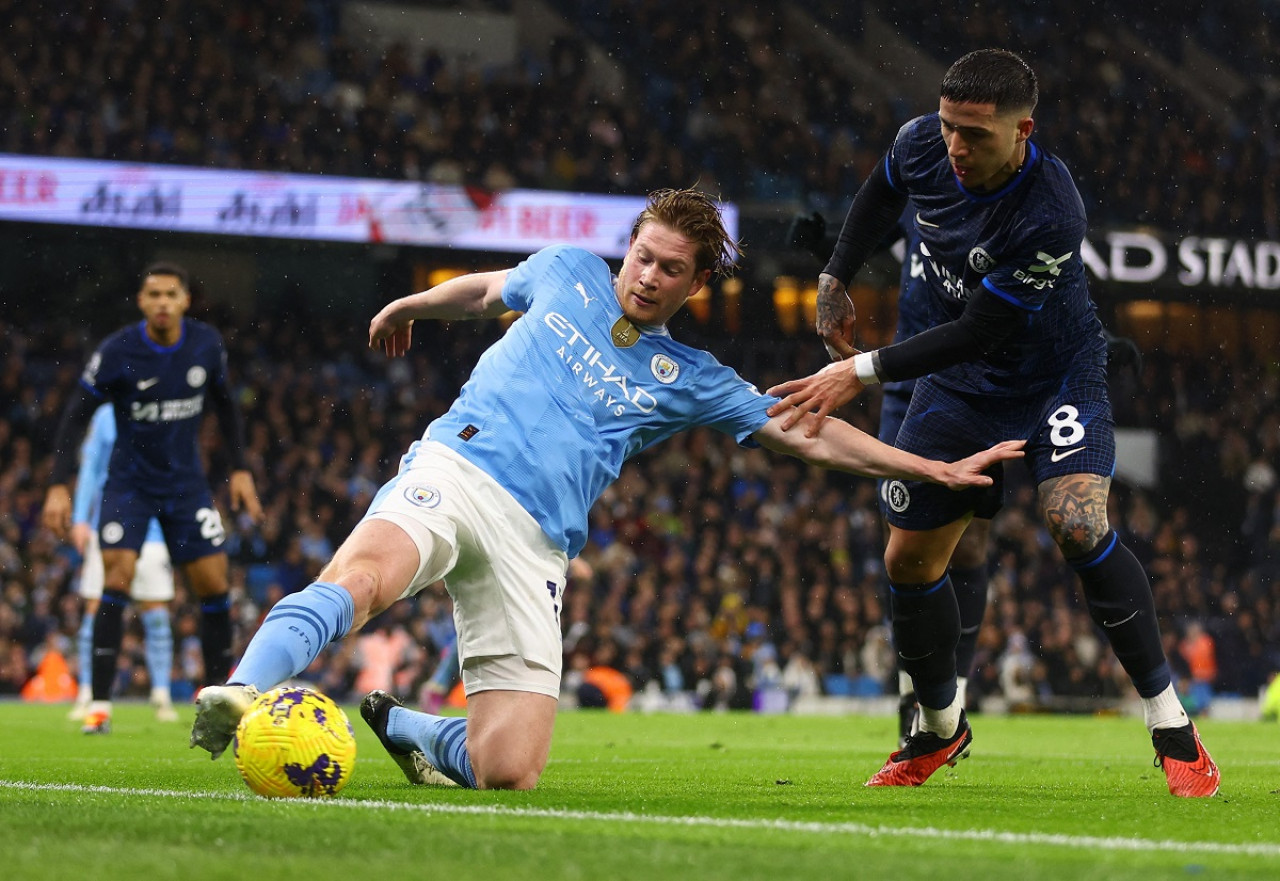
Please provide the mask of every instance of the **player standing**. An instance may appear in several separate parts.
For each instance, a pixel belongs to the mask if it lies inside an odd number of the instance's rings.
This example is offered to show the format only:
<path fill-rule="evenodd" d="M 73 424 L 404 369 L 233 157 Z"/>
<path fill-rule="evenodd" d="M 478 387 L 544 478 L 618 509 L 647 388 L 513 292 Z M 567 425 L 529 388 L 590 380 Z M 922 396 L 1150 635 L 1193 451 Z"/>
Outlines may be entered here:
<path fill-rule="evenodd" d="M 468 717 L 446 718 L 407 709 L 377 690 L 363 700 L 360 712 L 412 783 L 447 782 L 474 788 L 530 788 L 538 782 L 549 753 L 563 666 L 560 617 L 569 561 L 585 544 L 589 509 L 629 457 L 677 432 L 700 425 L 827 467 L 873 475 L 907 475 L 959 487 L 990 483 L 976 473 L 996 461 L 1020 456 L 1021 442 L 1005 443 L 950 466 L 902 453 L 834 418 L 819 438 L 786 432 L 764 412 L 772 401 L 705 352 L 673 340 L 665 324 L 713 274 L 731 269 L 735 252 L 713 199 L 690 189 L 654 192 L 637 220 L 619 276 L 599 257 L 572 246 L 550 246 L 511 269 L 463 276 L 388 304 L 370 323 L 369 342 L 396 358 L 408 350 L 414 320 L 493 318 L 511 309 L 525 313 L 480 359 L 450 410 L 430 424 L 315 584 L 278 602 L 266 617 L 227 686 L 205 688 L 200 694 L 191 744 L 221 755 L 254 695 L 303 671 L 328 643 L 343 637 L 395 602 L 444 577 L 452 597 Z"/>
<path fill-rule="evenodd" d="M 226 353 L 220 333 L 205 323 L 185 317 L 191 301 L 185 269 L 170 263 L 158 263 L 146 268 L 136 300 L 144 319 L 119 330 L 102 342 L 82 374 L 79 389 L 68 402 L 56 435 L 54 465 L 42 515 L 43 524 L 61 537 L 68 535 L 72 503 L 67 484 L 75 466 L 75 448 L 96 407 L 105 400 L 113 406 L 118 436 L 108 467 L 101 506 L 99 531 L 104 571 L 103 593 L 93 625 L 92 701 L 85 719 L 85 732 L 110 731 L 111 693 L 123 632 L 123 614 L 150 520 L 159 521 L 171 557 L 202 604 L 201 640 L 206 682 L 223 681 L 230 670 L 232 633 L 223 528 L 202 463 L 198 443 L 206 402 L 216 411 L 232 466 L 230 492 L 232 508 L 243 508 L 257 521 L 263 513 L 245 460 L 241 416 L 227 383 Z"/>
<path fill-rule="evenodd" d="M 81 625 L 77 636 L 79 692 L 69 717 L 77 721 L 85 718 L 92 698 L 91 677 L 93 650 L 93 624 L 102 595 L 104 570 L 97 533 L 102 495 L 109 460 L 117 435 L 113 409 L 104 403 L 95 413 L 81 450 L 81 461 L 76 481 L 72 517 L 72 542 L 83 557 L 79 592 L 84 602 Z M 160 721 L 177 721 L 178 715 L 172 704 L 170 685 L 173 656 L 173 642 L 169 606 L 174 596 L 174 582 L 171 562 L 158 521 L 151 518 L 130 585 L 130 597 L 137 603 L 144 632 L 144 652 L 150 687 L 150 701 Z M 89 724 L 86 731 L 97 734 L 97 726 Z"/>
<path fill-rule="evenodd" d="M 948 572 L 960 613 L 960 633 L 956 650 L 957 686 L 962 706 L 966 704 L 966 689 L 976 656 L 977 644 L 988 601 L 990 570 L 988 561 L 991 521 L 1002 506 L 1003 469 L 993 469 L 994 483 L 976 504 L 974 517 L 964 532 L 950 560 Z M 903 341 L 928 328 L 929 300 L 921 241 L 914 219 L 905 214 L 899 221 L 904 246 L 897 303 L 897 320 L 893 342 Z M 884 383 L 877 436 L 885 444 L 894 444 L 907 411 L 916 382 L 914 378 Z M 826 224 L 820 213 L 794 217 L 789 234 L 790 242 L 824 260 L 833 252 L 835 241 L 826 235 Z M 910 675 L 898 667 L 898 745 L 900 749 L 917 727 L 918 707 Z M 881 513 L 887 513 L 889 480 L 878 481 Z M 839 361 L 840 353 L 833 348 L 828 351 Z"/>
<path fill-rule="evenodd" d="M 819 280 L 818 329 L 828 347 L 844 358 L 813 375 L 770 390 L 786 397 L 769 411 L 792 425 L 811 410 L 821 416 L 851 400 L 868 384 L 920 377 L 896 442 L 898 447 L 928 457 L 950 457 L 986 447 L 986 437 L 1028 437 L 1026 461 L 1038 485 L 1038 500 L 1049 532 L 1081 580 L 1088 608 L 1135 686 L 1171 794 L 1207 797 L 1217 792 L 1221 776 L 1174 692 L 1146 572 L 1107 522 L 1107 501 L 1116 453 L 1106 378 L 1106 342 L 1087 289 L 1080 249 L 1086 226 L 1083 205 L 1066 166 L 1031 142 L 1038 84 L 1022 58 L 1004 50 L 980 50 L 958 60 L 943 78 L 939 111 L 908 122 L 854 200 L 831 260 Z M 926 484 L 894 480 L 886 490 L 890 536 L 886 550 L 895 643 L 903 668 L 911 675 L 921 709 L 920 729 L 867 785 L 918 785 L 965 750 L 973 738 L 957 691 L 955 649 L 961 620 L 946 566 L 978 503 L 978 491 L 939 494 Z M 930 296 L 929 330 L 879 350 L 859 353 L 851 346 L 853 316 L 845 285 L 908 206 L 917 226 Z"/>

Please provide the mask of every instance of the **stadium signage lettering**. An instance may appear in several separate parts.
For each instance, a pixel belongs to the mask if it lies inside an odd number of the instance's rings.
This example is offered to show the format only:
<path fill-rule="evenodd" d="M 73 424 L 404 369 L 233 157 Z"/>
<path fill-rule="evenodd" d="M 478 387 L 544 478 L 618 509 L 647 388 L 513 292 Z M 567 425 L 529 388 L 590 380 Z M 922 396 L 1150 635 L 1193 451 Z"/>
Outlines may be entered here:
<path fill-rule="evenodd" d="M 270 229 L 285 228 L 311 228 L 317 224 L 318 202 L 316 195 L 299 196 L 292 192 L 286 192 L 282 198 L 271 200 L 257 199 L 242 191 L 233 194 L 229 202 L 219 209 L 217 213 L 219 222 L 231 226 L 245 226 Z"/>
<path fill-rule="evenodd" d="M 1099 280 L 1128 284 L 1176 283 L 1185 287 L 1213 287 L 1270 290 L 1280 289 L 1280 243 L 1269 241 L 1252 242 L 1225 238 L 1188 236 L 1172 244 L 1154 234 L 1140 231 L 1113 231 L 1107 233 L 1104 242 L 1096 247 L 1087 240 L 1083 243 L 1082 256 L 1087 269 Z"/>
<path fill-rule="evenodd" d="M 0 168 L 0 203 L 23 205 L 53 202 L 56 198 L 57 184 L 57 176 L 47 172 Z"/>
<path fill-rule="evenodd" d="M 117 188 L 106 182 L 100 182 L 79 205 L 81 215 L 97 217 L 109 222 L 117 222 L 128 225 L 131 221 L 151 225 L 180 219 L 182 214 L 182 189 L 175 186 L 164 192 L 159 185 L 153 185 L 137 192 L 130 187 Z"/>

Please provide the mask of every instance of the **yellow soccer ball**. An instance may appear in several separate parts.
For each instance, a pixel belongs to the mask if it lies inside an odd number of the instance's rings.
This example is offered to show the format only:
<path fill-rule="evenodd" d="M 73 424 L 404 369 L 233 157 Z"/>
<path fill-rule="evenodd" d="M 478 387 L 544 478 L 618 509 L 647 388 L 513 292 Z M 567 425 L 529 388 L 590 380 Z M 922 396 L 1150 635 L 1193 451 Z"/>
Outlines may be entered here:
<path fill-rule="evenodd" d="M 328 697 L 311 689 L 286 686 L 267 691 L 255 699 L 239 722 L 233 743 L 236 767 L 250 789 L 261 796 L 274 798 L 329 797 L 340 791 L 350 778 L 356 757 L 356 743 L 353 730 L 344 711 Z"/>

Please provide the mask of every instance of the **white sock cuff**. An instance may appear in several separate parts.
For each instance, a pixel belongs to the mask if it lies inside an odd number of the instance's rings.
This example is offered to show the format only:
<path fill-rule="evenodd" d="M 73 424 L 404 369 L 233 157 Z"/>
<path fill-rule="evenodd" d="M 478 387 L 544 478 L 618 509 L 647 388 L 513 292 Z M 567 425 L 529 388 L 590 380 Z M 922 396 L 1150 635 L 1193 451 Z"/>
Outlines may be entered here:
<path fill-rule="evenodd" d="M 1151 732 L 1159 728 L 1172 728 L 1185 726 L 1189 722 L 1189 718 L 1184 709 L 1174 687 L 1171 683 L 1164 691 L 1152 698 L 1142 698 L 1146 725 Z"/>

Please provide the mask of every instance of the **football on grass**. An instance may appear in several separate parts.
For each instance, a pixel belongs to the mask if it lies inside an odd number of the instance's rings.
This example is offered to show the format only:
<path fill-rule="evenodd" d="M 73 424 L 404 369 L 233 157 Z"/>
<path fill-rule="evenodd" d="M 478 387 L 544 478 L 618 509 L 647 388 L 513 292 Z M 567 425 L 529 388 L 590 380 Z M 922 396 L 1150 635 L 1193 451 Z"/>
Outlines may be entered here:
<path fill-rule="evenodd" d="M 313 690 L 297 687 L 280 687 L 259 695 L 240 720 L 233 743 L 236 766 L 249 788 L 261 796 L 275 798 L 310 797 L 329 797 L 335 795 L 350 779 L 356 755 L 356 744 L 353 730 L 343 710 L 327 696 Z"/>

